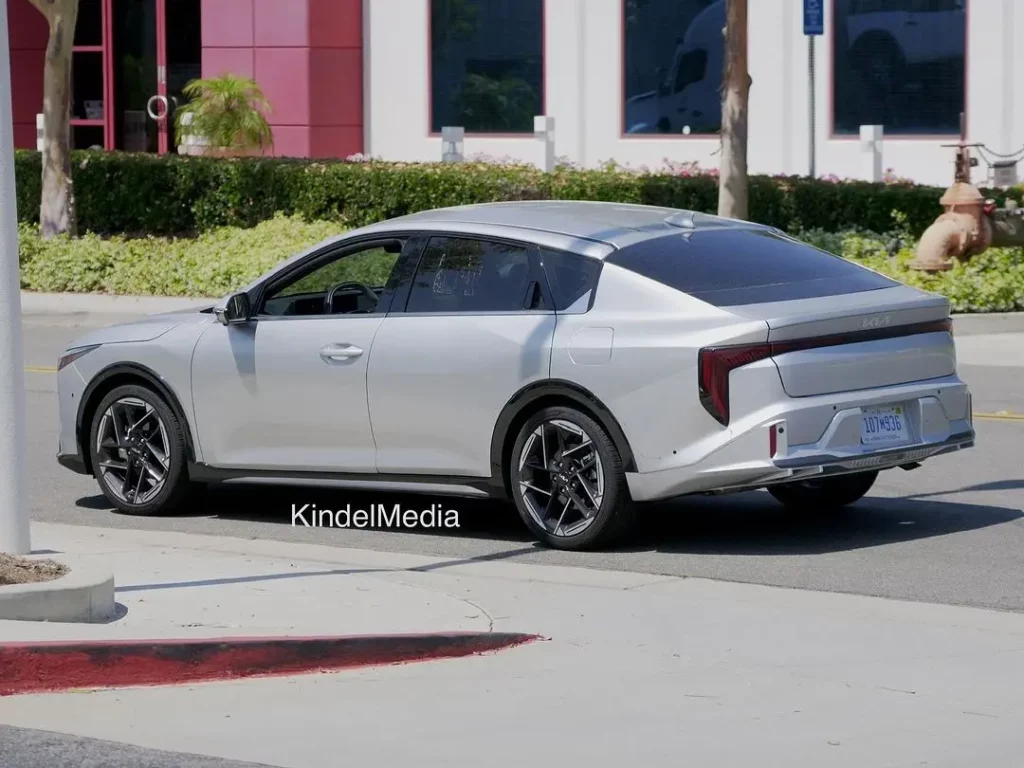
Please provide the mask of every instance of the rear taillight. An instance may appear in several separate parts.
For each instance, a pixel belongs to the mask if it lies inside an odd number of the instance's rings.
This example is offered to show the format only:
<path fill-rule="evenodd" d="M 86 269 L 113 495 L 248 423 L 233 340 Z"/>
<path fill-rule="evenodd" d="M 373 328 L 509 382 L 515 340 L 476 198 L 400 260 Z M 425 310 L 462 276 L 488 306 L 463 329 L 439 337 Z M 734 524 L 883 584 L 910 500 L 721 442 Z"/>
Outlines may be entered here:
<path fill-rule="evenodd" d="M 729 422 L 729 374 L 735 369 L 771 357 L 791 352 L 921 334 L 946 332 L 952 334 L 953 324 L 951 317 L 940 320 L 881 329 L 872 329 L 833 335 L 755 344 L 704 348 L 698 352 L 698 372 L 700 401 L 707 411 L 725 427 Z"/>
<path fill-rule="evenodd" d="M 733 369 L 771 357 L 772 351 L 771 344 L 760 344 L 700 349 L 698 357 L 698 365 L 701 403 L 710 414 L 723 425 L 729 425 L 729 375 Z"/>

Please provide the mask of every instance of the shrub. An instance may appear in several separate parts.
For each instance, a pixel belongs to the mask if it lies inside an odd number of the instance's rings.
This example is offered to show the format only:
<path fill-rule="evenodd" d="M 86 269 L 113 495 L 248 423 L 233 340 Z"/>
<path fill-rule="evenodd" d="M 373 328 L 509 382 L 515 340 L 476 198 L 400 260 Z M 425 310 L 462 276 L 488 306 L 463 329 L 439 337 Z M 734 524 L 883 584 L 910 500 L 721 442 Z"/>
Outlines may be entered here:
<path fill-rule="evenodd" d="M 563 166 L 548 175 L 526 165 L 474 162 L 458 164 L 291 160 L 287 159 L 191 157 L 75 151 L 73 169 L 80 229 L 101 234 L 182 235 L 224 226 L 250 227 L 277 214 L 300 215 L 309 220 L 332 220 L 354 227 L 429 208 L 503 200 L 578 199 L 650 204 L 712 212 L 717 208 L 717 174 L 677 165 L 660 172 L 626 170 L 615 166 L 586 170 Z M 753 220 L 788 230 L 797 229 L 837 232 L 853 229 L 886 231 L 893 209 L 905 213 L 909 232 L 917 236 L 939 215 L 942 189 L 899 182 L 874 184 L 864 182 L 782 177 L 754 176 L 750 182 L 750 215 Z M 38 221 L 40 160 L 36 152 L 20 151 L 15 155 L 19 213 L 24 222 Z"/>
<path fill-rule="evenodd" d="M 42 241 L 34 227 L 22 226 L 20 236 L 21 287 L 28 290 L 52 292 L 94 292 L 135 295 L 195 296 L 223 296 L 249 283 L 283 260 L 340 232 L 336 224 L 329 222 L 311 223 L 279 216 L 248 229 L 225 227 L 204 233 L 195 239 L 117 236 L 106 238 L 91 234 L 75 239 L 63 237 Z"/>
<path fill-rule="evenodd" d="M 342 231 L 335 222 L 307 222 L 298 217 L 278 216 L 251 228 L 221 227 L 192 239 L 147 237 L 134 239 L 121 236 L 106 238 L 91 234 L 78 239 L 58 238 L 42 241 L 34 225 L 19 224 L 22 287 L 29 290 L 210 297 L 226 295 L 250 283 L 282 260 Z M 898 221 L 894 229 L 883 236 L 859 230 L 836 234 L 814 231 L 797 233 L 803 239 L 908 284 L 949 297 L 955 312 L 1010 311 L 1024 310 L 1024 251 L 1017 249 L 993 249 L 944 273 L 929 275 L 908 269 L 913 243 Z M 349 269 L 344 277 L 380 285 L 390 262 L 373 263 L 369 258 L 354 275 Z"/>

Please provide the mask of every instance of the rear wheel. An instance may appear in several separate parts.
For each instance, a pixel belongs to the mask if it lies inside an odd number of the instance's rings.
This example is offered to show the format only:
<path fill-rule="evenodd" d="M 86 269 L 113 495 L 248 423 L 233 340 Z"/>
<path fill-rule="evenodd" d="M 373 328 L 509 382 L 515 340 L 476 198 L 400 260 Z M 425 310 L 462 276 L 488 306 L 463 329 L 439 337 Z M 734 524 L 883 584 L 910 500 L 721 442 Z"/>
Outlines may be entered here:
<path fill-rule="evenodd" d="M 137 385 L 124 385 L 116 388 L 105 396 L 96 410 L 90 432 L 90 448 L 93 472 L 103 493 L 113 506 L 124 513 L 136 515 L 150 515 L 173 511 L 187 496 L 191 489 L 186 466 L 185 440 L 182 430 L 183 426 L 163 399 L 149 388 Z"/>
<path fill-rule="evenodd" d="M 777 500 L 789 508 L 801 511 L 814 511 L 840 508 L 855 503 L 868 493 L 878 476 L 878 471 L 872 471 L 769 486 L 768 491 Z"/>
<path fill-rule="evenodd" d="M 630 497 L 620 454 L 604 429 L 590 417 L 572 408 L 551 406 L 540 411 L 528 419 L 521 429 L 512 451 L 509 473 L 513 498 L 520 515 L 535 537 L 548 546 L 560 549 L 581 550 L 608 543 L 625 535 L 635 522 L 635 507 Z"/>

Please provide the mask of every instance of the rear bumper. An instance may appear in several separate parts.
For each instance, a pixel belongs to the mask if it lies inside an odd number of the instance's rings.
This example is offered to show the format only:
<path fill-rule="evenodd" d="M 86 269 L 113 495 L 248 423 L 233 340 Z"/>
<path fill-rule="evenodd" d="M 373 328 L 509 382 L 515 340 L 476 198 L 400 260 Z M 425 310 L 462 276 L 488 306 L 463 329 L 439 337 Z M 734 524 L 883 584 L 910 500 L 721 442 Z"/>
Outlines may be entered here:
<path fill-rule="evenodd" d="M 808 455 L 776 460 L 772 463 L 780 469 L 801 471 L 809 469 L 828 472 L 866 471 L 894 467 L 917 462 L 938 455 L 974 446 L 975 432 L 971 430 L 956 434 L 938 443 L 931 444 L 927 443 L 875 451 L 868 453 L 824 454 Z"/>
<path fill-rule="evenodd" d="M 803 404 L 800 399 L 791 399 L 768 411 L 767 418 L 761 418 L 694 463 L 643 473 L 627 473 L 627 481 L 632 497 L 638 501 L 656 500 L 696 493 L 734 492 L 817 476 L 881 470 L 916 464 L 935 456 L 974 447 L 975 433 L 970 414 L 970 396 L 965 383 L 945 384 L 941 397 L 935 394 L 935 389 L 920 387 L 892 389 L 883 394 L 878 391 L 858 403 L 850 392 L 840 397 L 844 402 L 829 399 L 824 401 L 833 415 L 824 431 L 815 438 L 793 425 L 799 423 L 807 408 L 820 408 L 821 402 Z M 906 409 L 910 435 L 905 443 L 893 446 L 873 447 L 861 445 L 860 425 L 862 408 L 876 406 L 881 402 L 901 403 Z M 802 434 L 811 441 L 793 445 L 788 444 L 789 436 Z M 772 427 L 777 429 L 775 455 L 770 455 Z"/>

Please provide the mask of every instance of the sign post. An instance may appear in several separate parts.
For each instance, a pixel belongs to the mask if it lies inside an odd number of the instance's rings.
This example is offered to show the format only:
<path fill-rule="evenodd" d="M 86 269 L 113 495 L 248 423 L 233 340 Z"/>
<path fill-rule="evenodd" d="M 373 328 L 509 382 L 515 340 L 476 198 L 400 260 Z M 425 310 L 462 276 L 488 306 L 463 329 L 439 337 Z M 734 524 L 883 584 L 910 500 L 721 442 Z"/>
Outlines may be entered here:
<path fill-rule="evenodd" d="M 809 112 L 809 177 L 816 177 L 816 110 L 815 45 L 815 37 L 824 34 L 824 0 L 803 0 L 803 29 L 808 41 Z"/>

